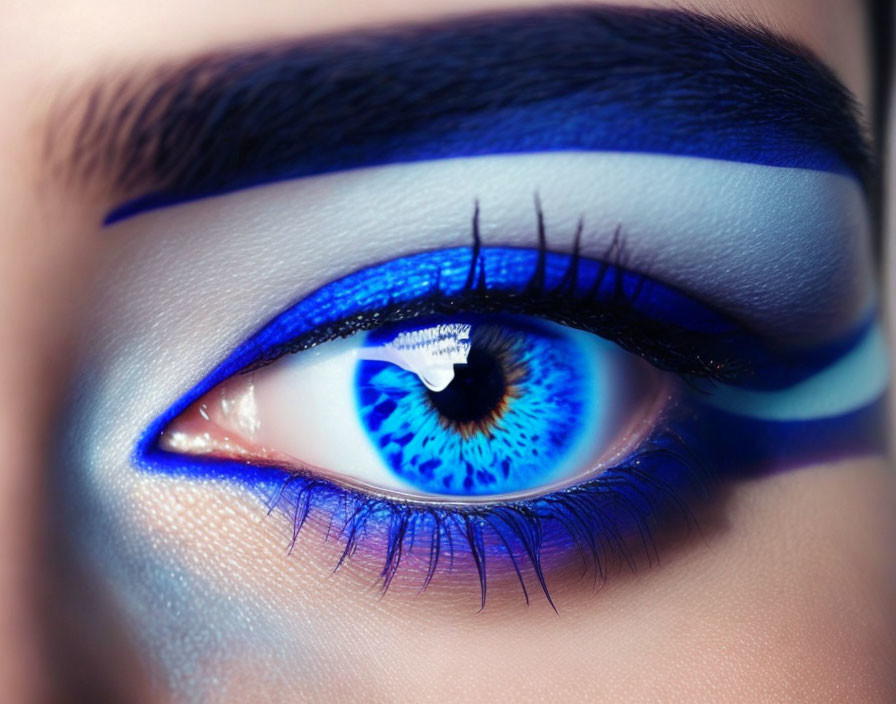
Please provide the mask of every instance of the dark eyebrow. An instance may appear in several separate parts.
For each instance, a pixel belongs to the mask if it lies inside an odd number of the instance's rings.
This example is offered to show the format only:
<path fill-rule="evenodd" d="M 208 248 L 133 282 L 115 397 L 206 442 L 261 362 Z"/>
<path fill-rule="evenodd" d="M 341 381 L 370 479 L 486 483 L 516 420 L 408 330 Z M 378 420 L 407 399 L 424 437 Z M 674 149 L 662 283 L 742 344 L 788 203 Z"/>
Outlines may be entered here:
<path fill-rule="evenodd" d="M 873 166 L 855 101 L 828 68 L 802 47 L 761 28 L 677 10 L 635 10 L 589 7 L 503 13 L 202 55 L 189 61 L 98 83 L 86 93 L 78 110 L 67 105 L 49 133 L 57 145 L 61 122 L 76 119 L 72 153 L 65 159 L 80 179 L 101 171 L 128 200 L 108 214 L 109 222 L 155 207 L 278 180 L 381 164 L 484 154 L 566 150 L 600 150 L 656 152 L 851 173 L 867 184 Z"/>

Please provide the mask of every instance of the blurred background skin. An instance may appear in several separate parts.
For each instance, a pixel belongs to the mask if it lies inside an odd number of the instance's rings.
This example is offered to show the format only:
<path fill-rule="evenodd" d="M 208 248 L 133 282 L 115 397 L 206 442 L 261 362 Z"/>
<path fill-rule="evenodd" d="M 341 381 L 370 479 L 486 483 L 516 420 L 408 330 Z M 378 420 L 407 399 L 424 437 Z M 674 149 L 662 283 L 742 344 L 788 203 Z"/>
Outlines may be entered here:
<path fill-rule="evenodd" d="M 99 243 L 95 224 L 110 198 L 88 183 L 64 183 L 42 158 L 43 119 L 59 92 L 101 71 L 195 53 L 208 48 L 249 41 L 263 41 L 476 10 L 550 4 L 480 0 L 301 0 L 159 0 L 149 3 L 136 0 L 30 2 L 0 1 L 0 230 L 0 466 L 0 696 L 10 702 L 41 701 L 55 695 L 51 673 L 64 653 L 46 648 L 42 626 L 49 598 L 65 601 L 66 585 L 48 585 L 46 453 L 77 333 L 77 324 Z M 664 612 L 683 616 L 709 589 L 727 603 L 667 648 L 653 649 L 638 662 L 638 650 L 624 647 L 608 660 L 601 639 L 637 643 L 642 634 L 626 588 L 607 596 L 607 632 L 579 630 L 565 642 L 579 668 L 590 663 L 593 673 L 563 669 L 564 652 L 551 652 L 552 670 L 539 673 L 537 653 L 513 652 L 513 645 L 531 637 L 543 649 L 559 646 L 526 633 L 527 623 L 497 624 L 492 634 L 472 634 L 444 645 L 490 654 L 468 678 L 472 692 L 505 697 L 529 674 L 557 684 L 546 691 L 576 699 L 575 678 L 601 677 L 601 690 L 608 699 L 636 700 L 662 679 L 666 701 L 751 701 L 757 692 L 779 692 L 779 700 L 895 702 L 896 604 L 896 512 L 891 473 L 883 461 L 860 461 L 770 479 L 742 490 L 731 506 L 738 528 L 713 549 L 667 565 L 646 585 L 633 584 L 632 589 L 657 590 Z M 867 36 L 861 2 L 846 0 L 740 0 L 736 2 L 689 2 L 687 6 L 763 21 L 813 48 L 867 107 L 871 99 Z M 372 683 L 380 693 L 403 691 L 415 699 L 434 685 L 427 668 L 403 667 L 399 651 L 400 691 L 388 683 Z M 842 614 L 819 607 L 836 591 L 850 594 Z M 774 536 L 789 521 L 789 553 L 781 555 Z M 697 653 L 686 668 L 675 665 L 677 652 Z M 343 617 L 363 622 L 372 616 L 361 608 Z M 502 678 L 502 659 L 521 658 Z M 111 660 L 97 678 L 117 669 Z M 424 618 L 423 612 L 410 610 L 407 619 Z M 616 4 L 680 5 L 660 2 Z"/>

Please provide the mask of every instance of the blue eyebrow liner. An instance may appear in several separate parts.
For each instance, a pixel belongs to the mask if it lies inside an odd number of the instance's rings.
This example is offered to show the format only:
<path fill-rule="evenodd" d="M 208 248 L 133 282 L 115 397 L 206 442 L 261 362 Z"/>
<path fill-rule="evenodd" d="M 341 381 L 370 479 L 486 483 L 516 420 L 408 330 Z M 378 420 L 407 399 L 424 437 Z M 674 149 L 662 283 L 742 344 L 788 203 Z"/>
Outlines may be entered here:
<path fill-rule="evenodd" d="M 100 94 L 81 131 L 76 161 L 82 168 L 111 167 L 123 192 L 144 192 L 107 213 L 108 224 L 150 209 L 275 181 L 371 166 L 457 157 L 548 151 L 611 151 L 659 153 L 847 173 L 867 182 L 871 162 L 853 99 L 829 69 L 803 48 L 766 30 L 682 11 L 581 7 L 495 14 L 273 46 L 253 51 L 213 53 L 121 87 L 105 102 Z"/>

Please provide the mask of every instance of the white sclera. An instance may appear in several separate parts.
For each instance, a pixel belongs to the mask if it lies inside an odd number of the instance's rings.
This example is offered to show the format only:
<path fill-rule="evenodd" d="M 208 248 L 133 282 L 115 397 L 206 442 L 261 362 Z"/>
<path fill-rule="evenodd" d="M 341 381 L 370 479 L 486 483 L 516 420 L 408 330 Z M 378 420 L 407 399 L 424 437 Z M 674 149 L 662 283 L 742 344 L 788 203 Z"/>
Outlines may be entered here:
<path fill-rule="evenodd" d="M 255 436 L 259 443 L 295 458 L 307 465 L 326 470 L 333 474 L 359 472 L 363 475 L 376 475 L 375 468 L 381 467 L 384 475 L 391 474 L 382 464 L 360 421 L 355 381 L 359 350 L 367 333 L 361 333 L 343 340 L 333 341 L 302 353 L 288 356 L 257 372 L 254 378 L 255 396 L 258 409 L 259 429 Z M 393 486 L 383 486 L 392 489 L 406 488 L 395 477 Z M 376 476 L 367 476 L 370 482 L 375 484 Z"/>
<path fill-rule="evenodd" d="M 256 444 L 327 474 L 358 484 L 383 490 L 428 495 L 396 475 L 383 460 L 363 424 L 357 399 L 356 377 L 358 361 L 363 357 L 365 332 L 342 340 L 329 342 L 311 350 L 288 356 L 254 373 L 251 384 L 257 415 L 253 439 Z M 571 481 L 594 471 L 612 448 L 619 446 L 620 428 L 630 424 L 632 413 L 627 375 L 644 363 L 613 344 L 594 335 L 562 326 L 553 325 L 580 348 L 587 367 L 580 370 L 583 385 L 587 390 L 589 411 L 580 418 L 577 438 L 562 461 L 545 471 L 545 485 Z M 548 487 L 537 486 L 531 491 L 540 493 Z"/>

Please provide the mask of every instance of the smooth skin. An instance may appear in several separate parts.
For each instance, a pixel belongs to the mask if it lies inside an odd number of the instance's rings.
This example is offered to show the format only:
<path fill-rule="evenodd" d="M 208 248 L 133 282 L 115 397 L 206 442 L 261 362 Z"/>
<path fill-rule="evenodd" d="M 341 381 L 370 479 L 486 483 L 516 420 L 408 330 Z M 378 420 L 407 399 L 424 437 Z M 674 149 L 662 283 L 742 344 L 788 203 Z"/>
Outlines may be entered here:
<path fill-rule="evenodd" d="M 360 0 L 235 0 L 7 2 L 1 7 L 0 118 L 0 279 L 0 390 L 0 689 L 6 701 L 70 700 L 71 681 L 55 674 L 76 662 L 80 678 L 98 681 L 136 701 L 495 701 L 782 702 L 896 702 L 896 492 L 889 462 L 872 458 L 803 469 L 736 486 L 705 536 L 666 553 L 662 565 L 611 581 L 597 594 L 573 580 L 559 591 L 560 615 L 536 599 L 528 609 L 513 589 L 480 615 L 470 608 L 471 584 L 436 586 L 417 599 L 402 588 L 382 599 L 363 564 L 332 577 L 333 544 L 324 544 L 314 530 L 304 533 L 291 556 L 285 553 L 289 527 L 283 522 L 260 520 L 258 503 L 220 486 L 147 476 L 134 479 L 130 505 L 107 519 L 133 543 L 153 542 L 156 571 L 181 570 L 190 580 L 183 596 L 197 622 L 218 635 L 197 655 L 196 642 L 184 637 L 182 658 L 176 657 L 181 635 L 113 615 L 128 587 L 115 583 L 102 564 L 81 565 L 94 589 L 72 590 L 50 563 L 57 536 L 48 519 L 47 453 L 79 336 L 92 302 L 87 290 L 103 244 L 95 223 L 120 196 L 95 183 L 68 181 L 46 157 L 43 127 L 59 96 L 99 73 L 193 55 L 206 49 L 498 7 L 545 6 L 543 2 Z M 813 48 L 867 107 L 869 71 L 861 2 L 845 0 L 740 0 L 736 3 L 693 2 L 689 5 L 768 24 Z M 220 636 L 217 618 L 243 624 L 245 635 L 235 626 Z M 186 660 L 198 664 L 190 673 L 174 671 Z"/>

